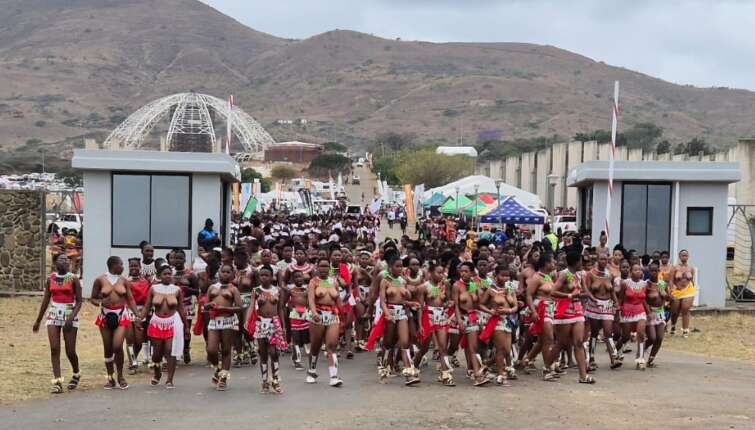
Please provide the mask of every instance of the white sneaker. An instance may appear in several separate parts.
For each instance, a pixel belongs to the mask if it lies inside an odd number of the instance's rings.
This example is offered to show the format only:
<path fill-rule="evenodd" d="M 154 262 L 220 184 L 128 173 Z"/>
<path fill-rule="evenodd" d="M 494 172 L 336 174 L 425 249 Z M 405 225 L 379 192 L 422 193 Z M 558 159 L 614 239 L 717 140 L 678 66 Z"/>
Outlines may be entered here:
<path fill-rule="evenodd" d="M 307 375 L 305 380 L 307 384 L 312 384 L 316 383 L 316 378 L 313 377 L 309 375 Z"/>
<path fill-rule="evenodd" d="M 331 377 L 329 383 L 330 386 L 333 387 L 338 387 L 342 386 L 343 382 L 340 378 L 336 377 Z"/>

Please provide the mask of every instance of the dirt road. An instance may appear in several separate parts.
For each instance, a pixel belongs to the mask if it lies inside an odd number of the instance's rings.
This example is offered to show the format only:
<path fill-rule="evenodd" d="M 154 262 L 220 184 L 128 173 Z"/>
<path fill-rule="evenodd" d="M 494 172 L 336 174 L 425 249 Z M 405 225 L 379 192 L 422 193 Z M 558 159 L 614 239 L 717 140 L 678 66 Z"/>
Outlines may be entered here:
<path fill-rule="evenodd" d="M 86 393 L 68 393 L 49 400 L 28 402 L 0 409 L 0 429 L 123 428 L 197 429 L 224 426 L 263 426 L 270 429 L 324 428 L 328 429 L 427 428 L 477 429 L 504 428 L 547 428 L 554 425 L 563 428 L 633 429 L 754 428 L 752 412 L 748 412 L 755 370 L 751 365 L 686 355 L 662 352 L 658 368 L 642 372 L 630 369 L 610 371 L 602 353 L 596 386 L 578 385 L 574 370 L 557 382 L 545 383 L 534 375 L 523 375 L 509 389 L 493 386 L 474 388 L 463 376 L 463 370 L 456 370 L 458 386 L 451 389 L 434 382 L 435 370 L 423 370 L 423 383 L 416 387 L 404 387 L 399 377 L 384 385 L 377 384 L 373 353 L 361 353 L 353 360 L 341 360 L 340 371 L 346 385 L 338 389 L 327 387 L 323 359 L 320 364 L 321 381 L 314 385 L 304 384 L 304 373 L 293 371 L 287 355 L 283 359 L 282 374 L 285 393 L 280 396 L 258 394 L 259 374 L 256 368 L 234 369 L 228 392 L 217 392 L 210 386 L 210 369 L 199 364 L 180 368 L 176 378 L 176 389 L 168 392 L 164 386 L 150 387 L 145 373 L 131 378 L 133 386 L 125 391 L 96 390 Z M 84 375 L 91 379 L 100 375 Z"/>

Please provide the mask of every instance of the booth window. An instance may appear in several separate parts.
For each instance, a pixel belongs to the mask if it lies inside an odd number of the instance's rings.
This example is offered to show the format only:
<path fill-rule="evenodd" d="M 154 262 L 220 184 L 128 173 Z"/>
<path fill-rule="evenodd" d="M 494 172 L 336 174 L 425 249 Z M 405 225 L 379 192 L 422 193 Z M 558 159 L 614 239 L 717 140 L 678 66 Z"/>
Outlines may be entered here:
<path fill-rule="evenodd" d="M 111 243 L 112 247 L 138 247 L 139 243 L 145 240 L 150 242 L 153 246 L 164 248 L 188 248 L 190 244 L 190 203 L 190 175 L 124 174 L 113 173 L 112 178 L 112 232 Z"/>
<path fill-rule="evenodd" d="M 687 236 L 708 236 L 712 235 L 712 231 L 713 207 L 687 207 Z"/>
<path fill-rule="evenodd" d="M 671 223 L 671 185 L 664 183 L 653 184 L 643 183 L 628 183 L 624 182 L 622 188 L 621 235 L 621 242 L 626 250 L 634 249 L 641 254 L 649 254 L 655 251 L 669 250 Z"/>

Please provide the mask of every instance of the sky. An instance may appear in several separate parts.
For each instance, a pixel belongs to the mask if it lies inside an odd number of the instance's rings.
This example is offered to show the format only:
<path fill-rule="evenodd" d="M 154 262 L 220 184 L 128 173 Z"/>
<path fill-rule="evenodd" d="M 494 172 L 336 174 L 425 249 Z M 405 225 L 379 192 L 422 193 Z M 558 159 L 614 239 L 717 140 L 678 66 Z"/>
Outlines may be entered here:
<path fill-rule="evenodd" d="M 303 39 L 334 29 L 354 30 L 382 37 L 437 42 L 524 42 L 552 45 L 613 65 L 634 70 L 675 83 L 699 86 L 755 89 L 755 37 L 751 36 L 755 25 L 755 1 L 739 0 L 387 0 L 200 0 L 256 30 L 287 38 Z"/>

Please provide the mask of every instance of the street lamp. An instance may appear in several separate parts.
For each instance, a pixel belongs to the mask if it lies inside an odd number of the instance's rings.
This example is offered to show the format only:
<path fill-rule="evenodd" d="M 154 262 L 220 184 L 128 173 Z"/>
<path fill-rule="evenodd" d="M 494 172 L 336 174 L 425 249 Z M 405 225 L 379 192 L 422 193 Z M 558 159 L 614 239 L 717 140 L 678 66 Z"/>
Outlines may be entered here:
<path fill-rule="evenodd" d="M 474 189 L 475 195 L 473 205 L 474 203 L 474 213 L 476 225 L 476 230 L 478 234 L 480 230 L 480 225 L 478 217 L 478 196 L 479 184 L 475 184 Z"/>
<path fill-rule="evenodd" d="M 456 214 L 458 217 L 459 213 L 459 205 L 458 201 L 459 197 L 460 187 L 458 186 L 455 187 L 456 195 L 455 203 L 456 205 Z"/>
<path fill-rule="evenodd" d="M 501 225 L 502 224 L 501 219 L 501 214 L 500 210 L 501 206 L 501 187 L 503 183 L 503 180 L 498 180 L 496 181 L 497 193 L 497 207 L 499 218 L 499 225 Z"/>

